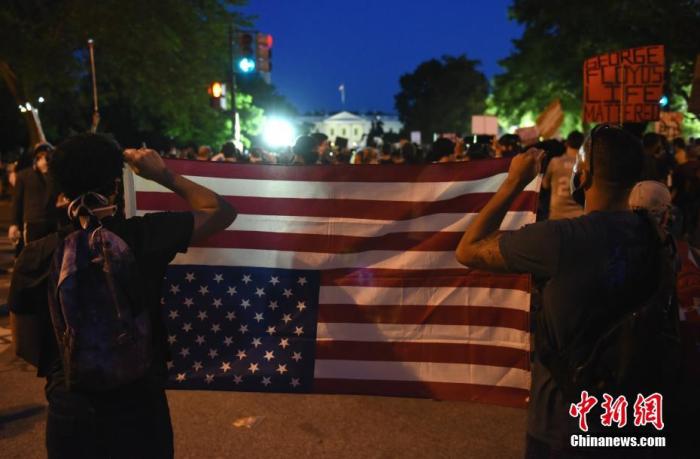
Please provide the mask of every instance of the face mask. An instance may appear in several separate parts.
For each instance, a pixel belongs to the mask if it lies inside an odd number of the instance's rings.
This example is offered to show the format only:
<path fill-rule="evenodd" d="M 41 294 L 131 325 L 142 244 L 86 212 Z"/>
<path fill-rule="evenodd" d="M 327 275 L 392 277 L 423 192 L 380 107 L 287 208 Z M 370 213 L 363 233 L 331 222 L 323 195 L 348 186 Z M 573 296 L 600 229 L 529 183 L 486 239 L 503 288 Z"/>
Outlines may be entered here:
<path fill-rule="evenodd" d="M 71 220 L 75 220 L 81 216 L 85 216 L 96 217 L 96 214 L 106 211 L 110 212 L 107 216 L 115 216 L 117 209 L 117 205 L 109 205 L 109 199 L 103 195 L 95 192 L 88 192 L 73 200 L 69 205 L 67 211 L 68 215 Z"/>

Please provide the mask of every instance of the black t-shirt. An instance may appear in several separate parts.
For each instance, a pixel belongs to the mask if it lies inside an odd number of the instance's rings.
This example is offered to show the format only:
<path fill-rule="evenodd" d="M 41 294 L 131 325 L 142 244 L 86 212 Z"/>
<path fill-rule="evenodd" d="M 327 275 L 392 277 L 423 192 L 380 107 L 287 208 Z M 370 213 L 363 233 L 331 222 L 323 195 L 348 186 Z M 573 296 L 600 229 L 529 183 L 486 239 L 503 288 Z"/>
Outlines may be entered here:
<path fill-rule="evenodd" d="M 123 239 L 130 247 L 134 255 L 141 283 L 141 291 L 151 312 L 155 350 L 153 370 L 153 376 L 165 377 L 165 362 L 168 355 L 167 335 L 165 325 L 162 318 L 160 301 L 163 279 L 168 265 L 178 252 L 185 252 L 190 242 L 194 224 L 193 214 L 189 212 L 161 212 L 128 219 L 118 218 L 108 218 L 103 220 L 103 225 Z M 56 238 L 51 236 L 32 243 L 26 247 L 17 261 L 9 300 L 11 311 L 18 313 L 36 312 L 44 326 L 39 368 L 39 376 L 47 376 L 47 394 L 56 389 L 61 389 L 64 381 L 64 374 L 48 312 L 46 278 L 53 249 L 56 244 Z M 142 383 L 138 382 L 127 388 L 116 389 L 120 392 L 138 391 Z M 25 309 L 30 301 L 34 302 L 35 311 Z"/>
<path fill-rule="evenodd" d="M 565 348 L 581 330 L 590 327 L 600 328 L 601 323 L 611 324 L 650 295 L 655 286 L 649 281 L 653 268 L 650 261 L 654 256 L 649 225 L 640 217 L 631 212 L 595 212 L 578 218 L 541 222 L 526 226 L 520 230 L 503 234 L 500 240 L 500 250 L 510 271 L 531 273 L 537 281 L 543 283 L 541 305 L 548 336 L 548 341 L 557 351 Z M 581 400 L 566 400 L 549 372 L 535 352 L 528 413 L 528 434 L 555 447 L 565 447 L 571 434 L 579 433 L 577 419 L 568 415 L 569 405 Z M 600 427 L 600 420 L 591 412 L 588 417 L 591 428 Z"/>

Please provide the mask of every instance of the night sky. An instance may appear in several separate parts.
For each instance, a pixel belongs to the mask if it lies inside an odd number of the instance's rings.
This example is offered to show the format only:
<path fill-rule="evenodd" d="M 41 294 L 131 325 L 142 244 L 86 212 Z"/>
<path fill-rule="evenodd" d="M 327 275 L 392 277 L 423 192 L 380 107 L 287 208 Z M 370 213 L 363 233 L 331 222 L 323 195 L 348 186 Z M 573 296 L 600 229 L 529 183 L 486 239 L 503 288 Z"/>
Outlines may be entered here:
<path fill-rule="evenodd" d="M 272 82 L 302 113 L 314 110 L 339 110 L 341 106 L 338 85 L 346 83 L 346 109 L 359 111 L 378 110 L 394 113 L 394 96 L 399 88 L 399 76 L 413 70 L 423 61 L 446 54 L 455 55 L 463 54 L 482 63 L 480 68 L 489 79 L 500 71 L 497 61 L 508 55 L 512 47 L 511 40 L 520 36 L 523 28 L 508 19 L 509 0 L 474 1 L 436 0 L 422 1 L 406 0 L 250 0 L 242 12 L 256 17 L 255 28 L 274 36 Z"/>

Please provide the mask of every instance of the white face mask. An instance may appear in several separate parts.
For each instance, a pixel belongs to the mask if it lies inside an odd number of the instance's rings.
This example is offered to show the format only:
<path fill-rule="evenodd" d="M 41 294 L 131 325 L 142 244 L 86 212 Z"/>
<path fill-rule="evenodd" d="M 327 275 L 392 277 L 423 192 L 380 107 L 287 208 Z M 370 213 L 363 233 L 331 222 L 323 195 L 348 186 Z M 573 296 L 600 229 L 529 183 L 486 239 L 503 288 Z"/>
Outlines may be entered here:
<path fill-rule="evenodd" d="M 103 195 L 95 192 L 89 192 L 79 196 L 68 205 L 67 212 L 70 219 L 75 220 L 81 216 L 92 216 L 98 218 L 98 220 L 107 216 L 115 216 L 117 209 L 117 205 L 109 205 L 109 199 Z M 97 203 L 100 207 L 91 206 L 88 202 Z M 97 214 L 106 214 L 101 217 L 97 217 Z"/>

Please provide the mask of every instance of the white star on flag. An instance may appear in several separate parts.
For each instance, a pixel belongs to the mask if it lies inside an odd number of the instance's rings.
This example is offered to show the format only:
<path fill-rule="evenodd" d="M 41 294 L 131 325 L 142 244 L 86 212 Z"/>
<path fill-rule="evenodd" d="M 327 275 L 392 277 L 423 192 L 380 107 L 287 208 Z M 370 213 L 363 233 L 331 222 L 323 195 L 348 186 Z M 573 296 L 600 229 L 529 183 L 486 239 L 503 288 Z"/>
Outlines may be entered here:
<path fill-rule="evenodd" d="M 169 318 L 172 320 L 173 320 L 178 317 L 179 317 L 179 314 L 177 310 L 170 310 L 169 314 Z"/>
<path fill-rule="evenodd" d="M 276 371 L 282 375 L 286 372 L 288 371 L 285 363 L 284 365 L 280 364 L 277 369 Z"/>
<path fill-rule="evenodd" d="M 181 382 L 185 381 L 186 377 L 185 373 L 178 373 L 176 377 L 176 381 Z"/>
<path fill-rule="evenodd" d="M 192 330 L 192 326 L 191 323 L 184 323 L 182 329 L 183 331 L 188 332 Z"/>
<path fill-rule="evenodd" d="M 255 372 L 259 371 L 259 368 L 257 363 L 251 363 L 249 367 L 249 371 L 254 374 Z"/>
<path fill-rule="evenodd" d="M 262 343 L 260 338 L 254 338 L 252 342 L 251 341 L 251 345 L 255 347 L 255 348 L 259 347 Z"/>
<path fill-rule="evenodd" d="M 265 293 L 264 288 L 256 288 L 256 290 L 255 295 L 259 297 L 257 298 L 260 298 L 265 295 Z"/>
<path fill-rule="evenodd" d="M 247 285 L 248 283 L 252 282 L 252 280 L 251 275 L 247 274 L 243 276 L 242 281 L 244 283 Z"/>
<path fill-rule="evenodd" d="M 303 327 L 297 326 L 295 329 L 294 334 L 298 335 L 296 336 L 301 336 L 303 333 Z"/>
<path fill-rule="evenodd" d="M 262 384 L 266 386 L 266 387 L 271 384 L 271 377 L 263 377 L 262 380 Z"/>
<path fill-rule="evenodd" d="M 240 384 L 242 382 L 243 378 L 239 375 L 235 375 L 234 378 L 234 383 L 236 384 Z"/>
<path fill-rule="evenodd" d="M 299 378 L 292 378 L 291 381 L 290 385 L 291 385 L 295 388 L 300 385 L 300 381 Z"/>
<path fill-rule="evenodd" d="M 214 281 L 218 283 L 222 282 L 223 280 L 223 275 L 221 274 L 216 274 L 214 277 Z"/>
<path fill-rule="evenodd" d="M 244 324 L 242 324 L 239 328 L 239 332 L 242 334 L 246 334 L 244 333 L 248 332 L 248 326 Z"/>
<path fill-rule="evenodd" d="M 244 299 L 241 304 L 241 308 L 242 306 L 244 309 L 244 310 L 251 306 L 250 304 L 250 300 L 246 299 Z"/>
<path fill-rule="evenodd" d="M 302 359 L 302 356 L 300 352 L 294 352 L 292 357 L 291 358 L 297 362 Z"/>
<path fill-rule="evenodd" d="M 227 291 L 228 295 L 232 296 L 236 294 L 237 292 L 237 291 L 236 287 L 228 287 Z"/>
<path fill-rule="evenodd" d="M 205 343 L 205 337 L 202 335 L 198 335 L 196 338 L 195 342 L 199 345 L 201 345 Z"/>
<path fill-rule="evenodd" d="M 299 277 L 297 282 L 298 282 L 299 285 L 304 286 L 307 282 L 306 278 L 304 277 Z"/>
<path fill-rule="evenodd" d="M 223 362 L 220 368 L 224 373 L 225 373 L 230 370 L 231 370 L 231 367 L 229 362 Z"/>
<path fill-rule="evenodd" d="M 291 321 L 292 321 L 291 314 L 284 314 L 282 318 L 282 319 L 285 323 L 286 324 Z"/>
<path fill-rule="evenodd" d="M 193 369 L 197 372 L 204 367 L 200 361 L 195 361 L 193 367 Z"/>
<path fill-rule="evenodd" d="M 235 312 L 231 311 L 226 314 L 226 318 L 230 321 L 234 320 L 236 317 Z"/>
<path fill-rule="evenodd" d="M 267 351 L 266 350 L 265 355 L 263 358 L 267 360 L 268 362 L 275 358 L 274 356 L 274 352 L 272 351 Z"/>
<path fill-rule="evenodd" d="M 224 343 L 227 347 L 230 346 L 233 342 L 233 338 L 229 336 L 228 336 L 224 338 Z"/>
<path fill-rule="evenodd" d="M 176 335 L 169 335 L 168 338 L 168 343 L 172 345 L 173 344 L 177 341 Z"/>
<path fill-rule="evenodd" d="M 218 333 L 220 330 L 220 325 L 218 323 L 214 323 L 211 328 L 211 331 L 215 333 Z"/>
<path fill-rule="evenodd" d="M 218 356 L 218 351 L 215 349 L 210 349 L 208 355 L 213 359 Z"/>
<path fill-rule="evenodd" d="M 206 285 L 202 285 L 198 290 L 201 295 L 207 295 L 209 292 L 209 290 L 207 286 Z"/>
<path fill-rule="evenodd" d="M 183 347 L 179 353 L 183 358 L 188 356 L 190 353 L 189 348 Z"/>
<path fill-rule="evenodd" d="M 279 346 L 280 346 L 284 349 L 289 346 L 288 339 L 289 338 L 282 338 L 280 341 Z"/>
<path fill-rule="evenodd" d="M 208 374 L 205 376 L 205 380 L 207 384 L 209 384 L 213 382 L 214 378 L 214 374 Z"/>
<path fill-rule="evenodd" d="M 213 306 L 218 309 L 218 308 L 222 306 L 222 300 L 218 298 L 216 299 L 214 299 L 213 302 L 212 306 Z"/>
<path fill-rule="evenodd" d="M 246 358 L 247 356 L 246 352 L 243 350 L 238 350 L 237 354 L 236 355 L 240 361 Z"/>
<path fill-rule="evenodd" d="M 256 313 L 254 318 L 258 323 L 264 320 L 263 315 L 262 313 Z"/>
<path fill-rule="evenodd" d="M 171 359 L 170 361 L 167 361 L 166 364 L 168 370 L 172 369 L 174 367 L 174 363 Z"/>
<path fill-rule="evenodd" d="M 300 312 L 307 308 L 306 307 L 305 302 L 301 301 L 299 301 L 296 307 Z"/>
<path fill-rule="evenodd" d="M 271 336 L 276 333 L 276 327 L 274 326 L 268 326 L 267 331 L 267 333 Z"/>
<path fill-rule="evenodd" d="M 276 286 L 279 282 L 280 284 L 279 278 L 278 276 L 272 276 L 269 282 L 270 283 L 274 286 Z"/>
<path fill-rule="evenodd" d="M 191 282 L 195 280 L 195 276 L 194 273 L 186 273 L 185 279 L 189 282 Z"/>
<path fill-rule="evenodd" d="M 268 307 L 274 311 L 275 310 L 279 307 L 277 301 L 270 301 L 270 304 L 269 302 Z"/>
<path fill-rule="evenodd" d="M 197 318 L 201 321 L 205 320 L 208 316 L 206 312 L 207 311 L 200 311 L 199 310 Z"/>
<path fill-rule="evenodd" d="M 290 289 L 284 289 L 283 297 L 284 295 L 287 299 L 293 296 L 292 290 Z"/>
<path fill-rule="evenodd" d="M 170 292 L 174 295 L 178 293 L 179 293 L 180 289 L 179 285 L 173 284 L 170 287 Z"/>
<path fill-rule="evenodd" d="M 183 304 L 189 308 L 190 307 L 194 304 L 193 299 L 191 298 L 186 298 L 183 303 Z"/>

